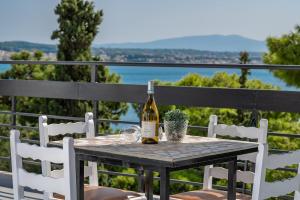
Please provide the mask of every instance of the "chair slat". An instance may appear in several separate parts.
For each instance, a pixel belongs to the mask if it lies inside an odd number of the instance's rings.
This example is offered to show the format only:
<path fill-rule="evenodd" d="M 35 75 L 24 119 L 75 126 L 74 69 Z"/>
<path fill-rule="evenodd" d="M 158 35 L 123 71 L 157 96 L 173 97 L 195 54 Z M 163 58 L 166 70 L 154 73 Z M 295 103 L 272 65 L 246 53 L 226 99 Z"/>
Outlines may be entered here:
<path fill-rule="evenodd" d="M 258 139 L 259 135 L 262 134 L 263 134 L 263 130 L 259 129 L 260 128 L 250 127 L 239 126 L 231 125 L 219 124 L 214 127 L 214 133 L 221 136 L 226 136 L 243 138 L 256 139 Z"/>
<path fill-rule="evenodd" d="M 26 172 L 25 170 L 20 168 L 19 170 L 18 168 L 19 174 L 19 184 L 22 186 L 28 186 L 28 187 L 36 189 L 40 191 L 45 191 L 58 193 L 64 195 L 65 193 L 65 187 L 64 180 L 63 178 L 57 179 L 49 177 L 44 177 L 44 176 Z"/>
<path fill-rule="evenodd" d="M 300 175 L 298 174 L 296 177 L 282 181 L 270 182 L 264 182 L 263 187 L 262 193 L 261 195 L 261 199 L 266 199 L 266 198 L 282 196 L 298 190 L 299 190 Z"/>
<path fill-rule="evenodd" d="M 254 173 L 249 171 L 245 171 L 237 170 L 237 182 L 249 183 L 253 183 L 254 181 Z M 228 169 L 227 169 L 220 167 L 212 167 L 214 168 L 210 168 L 210 175 L 214 177 L 215 178 L 224 179 L 228 179 Z"/>
<path fill-rule="evenodd" d="M 84 166 L 84 177 L 88 177 L 92 175 L 93 175 L 93 171 L 92 167 L 88 166 Z"/>
<path fill-rule="evenodd" d="M 50 136 L 63 135 L 68 134 L 72 134 L 76 133 L 81 134 L 86 133 L 87 129 L 86 123 L 84 122 L 78 122 L 74 123 L 69 123 L 63 124 L 65 123 L 57 124 L 51 124 L 47 125 L 47 134 Z"/>
<path fill-rule="evenodd" d="M 54 178 L 58 178 L 63 177 L 64 173 L 64 170 L 62 169 L 58 170 L 53 170 L 50 172 L 50 176 Z M 84 177 L 88 177 L 92 175 L 93 174 L 92 167 L 88 166 L 84 166 Z"/>
<path fill-rule="evenodd" d="M 287 153 L 276 154 L 272 154 L 268 156 L 266 164 L 266 168 L 270 169 L 274 169 L 281 168 L 291 165 L 300 163 L 300 150 L 296 150 L 298 151 L 295 151 Z"/>
<path fill-rule="evenodd" d="M 50 148 L 40 147 L 35 145 L 31 145 L 24 143 L 18 143 L 17 146 L 17 154 L 22 157 L 25 158 L 31 158 L 35 160 L 48 161 L 55 163 L 62 163 L 64 162 L 63 151 L 62 149 L 56 148 Z"/>

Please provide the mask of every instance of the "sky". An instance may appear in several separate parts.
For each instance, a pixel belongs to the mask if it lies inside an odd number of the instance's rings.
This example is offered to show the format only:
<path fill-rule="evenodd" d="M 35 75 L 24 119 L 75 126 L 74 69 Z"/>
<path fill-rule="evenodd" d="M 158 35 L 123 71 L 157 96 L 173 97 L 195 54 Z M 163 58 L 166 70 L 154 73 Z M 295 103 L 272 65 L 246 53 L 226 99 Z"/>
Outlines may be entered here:
<path fill-rule="evenodd" d="M 95 44 L 108 43 L 139 42 L 152 41 L 158 39 L 187 36 L 196 35 L 202 35 L 219 34 L 226 35 L 235 34 L 259 40 L 264 40 L 269 36 L 279 36 L 292 30 L 297 23 L 300 23 L 300 0 L 94 0 L 96 9 L 103 9 L 104 13 L 103 23 L 101 24 L 99 33 L 94 42 Z M 57 27 L 57 16 L 54 15 L 54 9 L 59 0 L 0 0 L 0 41 L 22 40 L 27 41 L 43 43 L 57 43 L 50 39 L 51 34 Z"/>

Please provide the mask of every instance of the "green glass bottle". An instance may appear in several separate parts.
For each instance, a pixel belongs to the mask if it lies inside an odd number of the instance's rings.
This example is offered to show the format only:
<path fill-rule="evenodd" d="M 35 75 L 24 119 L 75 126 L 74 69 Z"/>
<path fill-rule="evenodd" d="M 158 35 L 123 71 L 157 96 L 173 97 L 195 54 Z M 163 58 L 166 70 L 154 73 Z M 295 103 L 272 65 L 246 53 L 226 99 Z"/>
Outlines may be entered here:
<path fill-rule="evenodd" d="M 147 101 L 144 106 L 142 114 L 142 127 L 141 131 L 142 135 L 142 143 L 145 144 L 157 144 L 159 139 L 159 115 L 157 107 L 155 102 L 154 95 L 154 81 L 149 81 L 148 84 L 148 89 L 147 94 L 148 92 L 148 97 Z"/>

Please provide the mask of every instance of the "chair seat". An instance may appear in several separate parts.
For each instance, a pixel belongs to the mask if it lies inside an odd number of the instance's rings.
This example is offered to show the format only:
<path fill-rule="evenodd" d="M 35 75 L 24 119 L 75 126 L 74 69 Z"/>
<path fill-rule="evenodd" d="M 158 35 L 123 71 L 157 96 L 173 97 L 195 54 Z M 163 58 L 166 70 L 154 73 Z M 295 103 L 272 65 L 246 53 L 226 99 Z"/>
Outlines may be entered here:
<path fill-rule="evenodd" d="M 227 200 L 227 191 L 215 190 L 196 190 L 198 191 L 193 191 L 181 193 L 174 195 L 170 196 L 177 199 L 186 200 Z M 237 193 L 236 196 L 238 200 L 251 200 L 251 196 L 243 194 Z"/>
<path fill-rule="evenodd" d="M 126 200 L 130 198 L 131 197 L 138 197 L 141 196 L 137 193 L 130 191 L 126 191 L 114 188 L 98 186 L 93 186 L 85 185 L 84 190 L 84 199 L 87 200 Z M 63 195 L 55 194 L 52 196 L 57 199 L 64 199 L 64 197 Z"/>

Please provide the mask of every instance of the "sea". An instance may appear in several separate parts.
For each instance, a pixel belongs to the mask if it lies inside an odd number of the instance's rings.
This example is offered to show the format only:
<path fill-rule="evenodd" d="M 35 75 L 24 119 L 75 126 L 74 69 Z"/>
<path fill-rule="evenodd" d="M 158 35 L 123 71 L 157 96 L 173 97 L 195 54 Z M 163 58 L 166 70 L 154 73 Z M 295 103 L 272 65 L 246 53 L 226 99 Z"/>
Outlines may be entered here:
<path fill-rule="evenodd" d="M 236 74 L 240 75 L 240 69 L 216 69 L 182 68 L 173 68 L 151 67 L 136 67 L 130 66 L 126 67 L 114 66 L 108 66 L 111 72 L 121 75 L 122 83 L 129 84 L 145 85 L 150 80 L 156 80 L 172 82 L 179 80 L 189 73 L 197 73 L 203 76 L 211 77 L 216 73 L 221 71 L 226 72 L 230 74 Z M 257 70 L 251 70 L 251 74 L 247 79 L 257 79 L 270 84 L 278 86 L 283 90 L 292 91 L 297 91 L 300 89 L 286 85 L 286 83 L 279 79 L 273 76 L 273 74 L 268 70 L 259 69 Z M 121 116 L 121 120 L 134 121 L 138 121 L 138 117 L 131 105 L 129 105 L 129 110 L 125 115 Z M 0 65 L 0 73 L 5 71 L 9 69 L 11 65 Z M 123 129 L 128 125 L 112 125 L 113 129 L 119 128 Z"/>

